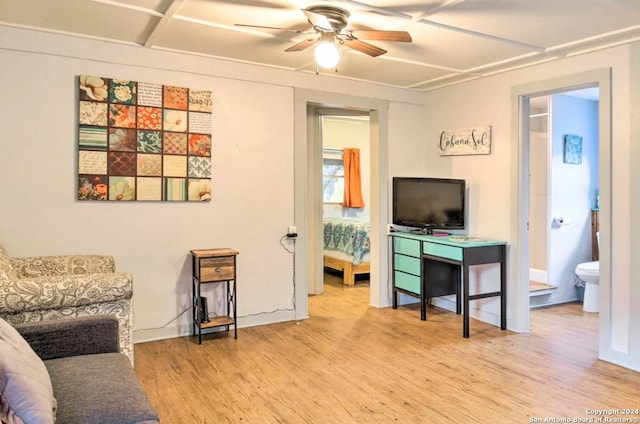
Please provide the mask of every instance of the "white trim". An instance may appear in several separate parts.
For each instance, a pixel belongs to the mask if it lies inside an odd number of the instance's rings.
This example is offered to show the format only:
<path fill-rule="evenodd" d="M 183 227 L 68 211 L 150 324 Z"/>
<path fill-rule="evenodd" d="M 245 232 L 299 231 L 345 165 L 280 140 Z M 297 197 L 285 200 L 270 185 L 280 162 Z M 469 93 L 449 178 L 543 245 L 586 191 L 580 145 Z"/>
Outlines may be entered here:
<path fill-rule="evenodd" d="M 529 255 L 527 223 L 528 215 L 528 150 L 525 142 L 528 142 L 529 103 L 526 98 L 597 85 L 600 91 L 599 102 L 600 208 L 601 249 L 600 253 L 599 358 L 605 360 L 612 360 L 611 341 L 611 276 L 611 182 L 612 178 L 611 131 L 611 68 L 603 68 L 581 73 L 512 87 L 512 138 L 519 141 L 512 155 L 512 179 L 517 182 L 512 188 L 512 202 L 514 206 L 512 213 L 511 246 L 510 262 L 512 265 L 510 275 L 512 290 L 508 300 L 511 307 L 510 328 L 517 332 L 530 331 L 530 314 L 528 285 Z"/>
<path fill-rule="evenodd" d="M 308 107 L 353 108 L 370 112 L 371 184 L 371 258 L 370 305 L 377 307 L 385 307 L 391 305 L 391 294 L 387 284 L 381 284 L 382 279 L 386 281 L 388 273 L 388 243 L 386 230 L 388 219 L 388 161 L 387 157 L 388 107 L 389 102 L 384 100 L 344 95 L 298 88 L 294 91 L 294 220 L 299 234 L 296 246 L 296 319 L 308 318 L 308 304 L 309 282 L 322 278 L 322 241 L 320 237 L 322 225 L 321 179 L 316 178 L 320 171 L 321 144 L 314 142 L 310 143 L 309 138 L 312 133 L 308 127 L 315 124 L 313 118 L 309 116 Z"/>

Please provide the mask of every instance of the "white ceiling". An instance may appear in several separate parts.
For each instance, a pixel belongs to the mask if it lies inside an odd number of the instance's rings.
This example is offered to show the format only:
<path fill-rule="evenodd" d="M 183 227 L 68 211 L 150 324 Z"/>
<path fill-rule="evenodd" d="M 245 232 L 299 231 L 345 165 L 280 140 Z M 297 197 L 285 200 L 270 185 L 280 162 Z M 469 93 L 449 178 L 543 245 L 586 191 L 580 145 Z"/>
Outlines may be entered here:
<path fill-rule="evenodd" d="M 336 77 L 370 81 L 391 86 L 420 90 L 427 90 L 526 66 L 633 42 L 640 40 L 640 2 L 636 0 L 372 0 L 365 1 L 339 0 L 12 0 L 0 0 L 0 24 L 82 36 L 163 50 L 186 52 L 312 73 L 316 72 L 312 48 L 297 52 L 284 52 L 287 48 L 313 35 L 275 29 L 241 27 L 234 24 L 267 26 L 307 32 L 313 29 L 301 9 L 314 5 L 331 5 L 350 11 L 347 29 L 403 30 L 411 34 L 413 43 L 367 41 L 389 52 L 376 58 L 343 47 L 342 60 L 336 71 L 319 70 Z"/>

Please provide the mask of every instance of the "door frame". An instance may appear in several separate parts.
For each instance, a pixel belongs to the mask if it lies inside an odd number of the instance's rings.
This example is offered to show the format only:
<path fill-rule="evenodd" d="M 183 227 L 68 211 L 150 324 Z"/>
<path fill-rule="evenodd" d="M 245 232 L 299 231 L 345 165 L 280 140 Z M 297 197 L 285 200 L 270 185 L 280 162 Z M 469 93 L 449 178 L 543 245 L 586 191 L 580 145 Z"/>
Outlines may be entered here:
<path fill-rule="evenodd" d="M 296 319 L 308 318 L 308 304 L 309 282 L 323 278 L 322 255 L 322 147 L 318 137 L 319 131 L 313 129 L 314 117 L 309 115 L 309 110 L 315 107 L 328 108 L 353 109 L 370 112 L 370 145 L 371 191 L 370 195 L 371 245 L 370 304 L 376 307 L 386 307 L 391 305 L 391 295 L 389 286 L 380 282 L 388 280 L 388 248 L 387 234 L 388 210 L 388 112 L 389 102 L 385 100 L 353 96 L 296 88 L 294 94 L 294 219 L 298 232 L 298 239 L 295 246 L 296 258 L 294 268 L 295 275 L 301 277 L 294 280 L 295 315 Z"/>
<path fill-rule="evenodd" d="M 311 161 L 318 159 L 320 162 L 320 184 L 322 184 L 323 173 L 322 171 L 324 140 L 322 124 L 322 117 L 326 116 L 337 117 L 343 117 L 366 116 L 371 120 L 371 111 L 351 108 L 350 109 L 334 107 L 328 108 L 312 104 L 308 104 L 308 114 L 311 119 L 313 127 L 308 127 L 308 145 L 309 153 L 319 145 L 320 152 L 314 151 L 314 157 L 308 159 Z M 315 278 L 309 279 L 308 286 L 309 294 L 321 294 L 324 290 L 324 266 L 317 266 L 323 264 L 323 254 L 318 261 L 314 261 L 314 272 Z M 320 220 L 322 221 L 324 217 L 324 203 L 321 199 L 321 213 Z M 320 189 L 320 198 L 323 199 L 322 186 Z M 323 234 L 323 227 L 320 230 L 321 239 Z M 371 125 L 369 121 L 369 132 L 371 132 Z M 369 181 L 373 178 L 370 176 Z M 371 139 L 368 143 L 371 144 Z"/>
<path fill-rule="evenodd" d="M 515 306 L 510 320 L 515 331 L 526 332 L 530 330 L 529 283 L 529 234 L 528 230 L 529 208 L 529 98 L 589 87 L 598 86 L 600 95 L 598 112 L 599 116 L 599 150 L 601 251 L 600 249 L 599 311 L 599 357 L 604 360 L 608 355 L 611 338 L 611 257 L 611 197 L 612 167 L 611 134 L 611 68 L 602 68 L 596 70 L 515 86 L 511 90 L 512 139 L 518 141 L 512 155 L 512 180 L 517 182 L 512 187 L 512 200 L 511 259 L 511 278 L 513 290 L 508 300 Z"/>

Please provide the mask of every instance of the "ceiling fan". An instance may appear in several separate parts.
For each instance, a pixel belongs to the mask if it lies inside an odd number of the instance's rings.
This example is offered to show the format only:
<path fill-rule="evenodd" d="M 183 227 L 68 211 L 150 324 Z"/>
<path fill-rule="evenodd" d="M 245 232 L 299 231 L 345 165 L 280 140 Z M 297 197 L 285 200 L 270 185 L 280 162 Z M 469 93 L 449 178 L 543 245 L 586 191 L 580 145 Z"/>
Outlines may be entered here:
<path fill-rule="evenodd" d="M 388 51 L 361 40 L 370 40 L 400 42 L 412 42 L 410 34 L 405 31 L 367 30 L 351 30 L 346 28 L 348 23 L 349 12 L 341 8 L 324 5 L 318 6 L 311 6 L 302 10 L 318 37 L 304 40 L 293 45 L 284 51 L 289 52 L 295 52 L 304 50 L 319 42 L 326 41 L 335 42 L 373 57 L 380 56 Z M 239 26 L 290 31 L 302 34 L 307 34 L 307 32 L 282 28 L 255 25 L 235 24 Z"/>

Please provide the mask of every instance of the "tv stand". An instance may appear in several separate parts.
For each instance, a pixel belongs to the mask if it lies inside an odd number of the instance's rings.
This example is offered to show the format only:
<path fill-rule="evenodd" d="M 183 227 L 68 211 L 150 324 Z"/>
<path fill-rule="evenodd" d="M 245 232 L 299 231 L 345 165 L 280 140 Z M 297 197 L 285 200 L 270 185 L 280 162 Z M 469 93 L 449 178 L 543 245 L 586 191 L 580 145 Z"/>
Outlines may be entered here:
<path fill-rule="evenodd" d="M 506 287 L 507 283 L 506 262 L 506 242 L 469 237 L 462 238 L 454 237 L 438 237 L 410 233 L 394 232 L 392 236 L 392 263 L 393 277 L 392 308 L 397 309 L 398 292 L 420 298 L 421 320 L 426 320 L 426 303 L 429 298 L 456 294 L 456 314 L 463 314 L 463 338 L 469 338 L 469 301 L 492 297 L 500 297 L 500 329 L 506 330 Z M 470 266 L 491 263 L 500 263 L 500 289 L 496 291 L 470 294 L 469 286 Z"/>

